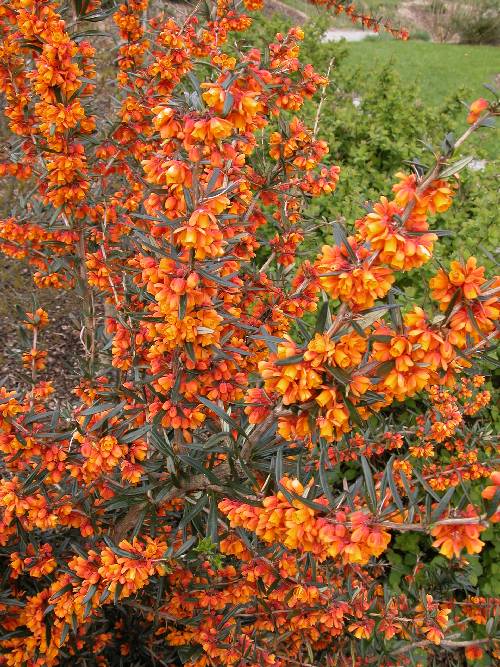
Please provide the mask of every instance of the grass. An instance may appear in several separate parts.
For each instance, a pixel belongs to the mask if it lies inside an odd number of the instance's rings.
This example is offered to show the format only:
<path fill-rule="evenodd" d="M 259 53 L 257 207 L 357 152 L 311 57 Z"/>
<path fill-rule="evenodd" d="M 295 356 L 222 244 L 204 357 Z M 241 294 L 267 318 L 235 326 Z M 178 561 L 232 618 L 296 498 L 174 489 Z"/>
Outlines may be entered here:
<path fill-rule="evenodd" d="M 475 46 L 448 44 L 440 44 L 416 41 L 402 42 L 390 39 L 374 38 L 374 39 L 350 44 L 346 66 L 359 67 L 368 73 L 376 62 L 383 63 L 391 61 L 402 78 L 418 81 L 425 101 L 436 106 L 455 93 L 462 87 L 466 89 L 470 98 L 474 99 L 485 94 L 483 83 L 492 84 L 496 76 L 500 75 L 500 48 L 485 46 Z"/>
<path fill-rule="evenodd" d="M 490 95 L 482 84 L 492 84 L 500 74 L 500 48 L 491 46 L 478 46 L 447 44 L 414 41 L 404 42 L 379 37 L 359 42 L 349 44 L 347 58 L 342 66 L 361 69 L 361 79 L 368 75 L 376 64 L 382 64 L 390 61 L 401 77 L 407 80 L 415 81 L 422 93 L 423 102 L 438 107 L 452 96 L 459 93 L 464 102 L 468 103 L 479 97 Z M 469 144 L 472 154 L 492 160 L 498 159 L 500 146 L 498 130 L 490 130 L 472 138 Z"/>

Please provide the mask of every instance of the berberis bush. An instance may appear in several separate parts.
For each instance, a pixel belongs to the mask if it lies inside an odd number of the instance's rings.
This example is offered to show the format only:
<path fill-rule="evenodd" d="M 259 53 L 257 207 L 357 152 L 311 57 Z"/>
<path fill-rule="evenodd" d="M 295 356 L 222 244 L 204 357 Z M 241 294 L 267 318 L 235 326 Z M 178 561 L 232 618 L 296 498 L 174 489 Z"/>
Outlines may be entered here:
<path fill-rule="evenodd" d="M 50 342 L 43 333 L 51 315 L 40 306 L 43 290 L 22 324 L 31 342 L 22 357 L 27 383 L 0 389 L 0 556 L 2 560 L 0 664 L 12 666 L 90 665 L 289 666 L 463 664 L 465 658 L 492 664 L 499 658 L 495 619 L 500 603 L 475 586 L 499 510 L 500 484 L 494 437 L 487 422 L 474 417 L 491 399 L 483 372 L 497 335 L 500 278 L 487 278 L 473 256 L 436 269 L 424 305 L 407 302 L 396 281 L 430 261 L 438 238 L 430 223 L 452 205 L 460 171 L 469 160 L 455 155 L 471 133 L 491 125 L 499 104 L 482 98 L 471 105 L 465 132 L 458 140 L 448 136 L 427 168 L 416 162 L 402 167 L 395 185 L 353 222 L 313 220 L 302 214 L 310 198 L 333 194 L 340 175 L 337 166 L 321 164 L 329 148 L 299 117 L 305 99 L 321 98 L 328 79 L 298 58 L 303 32 L 295 27 L 260 51 L 237 38 L 252 22 L 245 12 L 260 9 L 260 0 L 201 2 L 189 13 L 148 15 L 147 0 L 132 0 L 117 7 L 78 1 L 72 7 L 49 0 L 13 0 L 1 3 L 0 81 L 11 138 L 3 156 L 2 173 L 21 180 L 20 193 L 0 227 L 1 250 L 30 264 L 36 286 L 75 290 L 81 300 L 81 377 L 72 397 L 55 401 L 58 378 L 43 374 Z M 81 24 L 112 15 L 120 36 L 115 89 L 104 86 L 91 41 L 104 35 Z M 307 258 L 300 254 L 301 240 L 325 224 L 336 239 Z M 352 8 L 331 0 L 321 3 L 375 29 L 383 26 Z M 402 577 L 396 575 L 406 547 L 412 566 Z"/>

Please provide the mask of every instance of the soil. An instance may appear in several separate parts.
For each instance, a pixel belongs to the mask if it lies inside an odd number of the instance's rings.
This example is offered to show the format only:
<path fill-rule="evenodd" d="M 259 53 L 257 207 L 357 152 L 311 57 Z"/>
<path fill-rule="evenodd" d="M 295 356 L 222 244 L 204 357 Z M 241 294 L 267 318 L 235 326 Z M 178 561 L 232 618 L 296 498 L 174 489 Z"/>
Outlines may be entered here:
<path fill-rule="evenodd" d="M 71 398 L 71 391 L 77 383 L 79 364 L 83 350 L 79 337 L 77 322 L 74 318 L 74 313 L 79 313 L 79 304 L 76 295 L 72 292 L 50 289 L 37 289 L 32 282 L 32 269 L 21 262 L 0 256 L 0 385 L 10 390 L 25 390 L 31 388 L 31 378 L 28 372 L 22 368 L 21 354 L 30 349 L 30 339 L 24 340 L 19 328 L 23 318 L 20 310 L 32 312 L 35 307 L 42 307 L 48 312 L 49 326 L 41 331 L 39 349 L 44 349 L 48 352 L 46 369 L 39 374 L 39 380 L 52 380 L 55 390 L 54 398 L 64 402 Z"/>

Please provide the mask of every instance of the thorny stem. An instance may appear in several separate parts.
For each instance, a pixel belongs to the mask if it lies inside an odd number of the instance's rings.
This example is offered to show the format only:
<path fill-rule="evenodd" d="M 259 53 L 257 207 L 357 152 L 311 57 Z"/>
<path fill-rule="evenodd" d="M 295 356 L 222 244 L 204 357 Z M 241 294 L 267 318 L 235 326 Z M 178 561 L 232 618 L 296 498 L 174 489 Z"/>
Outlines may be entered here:
<path fill-rule="evenodd" d="M 416 195 L 420 194 L 438 177 L 442 166 L 448 157 L 441 155 L 437 158 L 436 163 L 429 173 L 419 185 L 416 190 Z M 456 141 L 453 146 L 453 152 L 464 143 L 472 133 L 482 125 L 485 119 L 491 115 L 489 113 L 484 115 L 468 128 Z M 407 221 L 416 204 L 417 197 L 415 196 L 406 206 L 401 217 L 403 223 Z"/>
<path fill-rule="evenodd" d="M 427 525 L 425 524 L 401 524 L 394 522 L 384 521 L 379 524 L 382 527 L 384 527 L 402 532 L 410 531 L 421 532 L 427 532 L 430 526 L 447 525 L 478 525 L 483 523 L 482 518 L 474 517 L 457 517 L 459 518 L 445 519 L 433 522 Z"/>
<path fill-rule="evenodd" d="M 198 474 L 185 481 L 178 487 L 174 487 L 167 495 L 163 497 L 162 502 L 166 503 L 178 498 L 183 498 L 189 493 L 200 491 L 209 491 L 214 487 L 214 483 L 203 474 Z M 243 463 L 247 464 L 250 459 L 253 449 L 258 443 L 260 439 L 280 414 L 280 406 L 275 411 L 268 416 L 264 421 L 256 426 L 249 435 L 240 452 L 240 457 Z M 118 543 L 124 538 L 128 531 L 132 529 L 145 506 L 142 502 L 130 508 L 126 515 L 119 521 L 118 521 L 110 533 L 115 542 Z M 233 475 L 233 467 L 228 463 L 221 463 L 214 471 L 222 485 Z"/>
<path fill-rule="evenodd" d="M 463 648 L 475 645 L 489 643 L 495 640 L 492 638 L 484 638 L 475 640 L 462 641 L 442 640 L 439 646 L 452 649 L 459 648 Z M 418 648 L 422 648 L 434 645 L 434 643 L 428 640 L 423 640 L 400 648 L 391 653 L 391 655 L 399 655 Z"/>
<path fill-rule="evenodd" d="M 315 140 L 319 124 L 322 107 L 326 98 L 327 89 L 329 82 L 323 86 L 321 96 L 318 105 L 316 113 L 314 125 L 313 130 L 313 138 Z M 326 75 L 329 80 L 330 73 L 335 61 L 335 57 L 331 57 L 333 58 L 330 60 Z"/>
<path fill-rule="evenodd" d="M 84 229 L 82 225 L 79 230 L 79 237 L 76 246 L 76 252 L 78 259 L 79 283 L 80 295 L 83 301 L 83 325 L 80 337 L 84 348 L 88 363 L 88 368 L 91 375 L 94 371 L 96 347 L 95 332 L 95 307 L 93 293 L 88 283 L 88 274 L 86 264 L 86 255 Z"/>

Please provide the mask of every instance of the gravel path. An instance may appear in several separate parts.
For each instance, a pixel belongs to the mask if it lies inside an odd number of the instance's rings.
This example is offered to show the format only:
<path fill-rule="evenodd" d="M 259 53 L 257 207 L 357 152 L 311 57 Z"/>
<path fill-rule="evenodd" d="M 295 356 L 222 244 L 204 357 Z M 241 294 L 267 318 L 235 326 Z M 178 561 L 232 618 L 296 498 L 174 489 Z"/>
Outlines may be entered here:
<path fill-rule="evenodd" d="M 333 41 L 340 41 L 341 39 L 345 39 L 349 42 L 360 42 L 368 37 L 377 36 L 377 33 L 362 30 L 350 29 L 330 29 L 325 32 L 322 40 L 326 42 Z"/>

